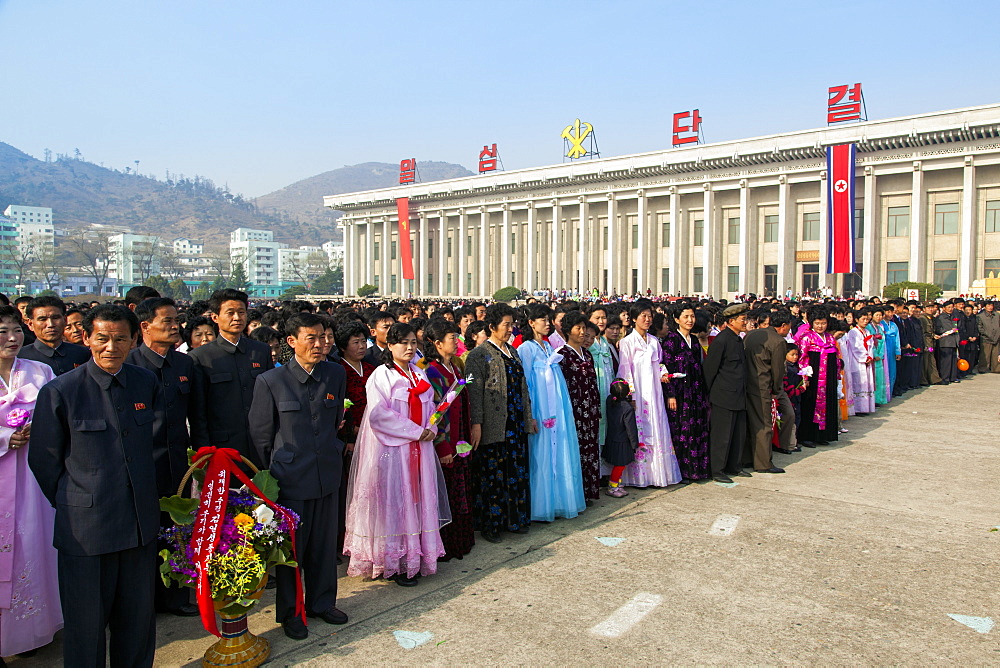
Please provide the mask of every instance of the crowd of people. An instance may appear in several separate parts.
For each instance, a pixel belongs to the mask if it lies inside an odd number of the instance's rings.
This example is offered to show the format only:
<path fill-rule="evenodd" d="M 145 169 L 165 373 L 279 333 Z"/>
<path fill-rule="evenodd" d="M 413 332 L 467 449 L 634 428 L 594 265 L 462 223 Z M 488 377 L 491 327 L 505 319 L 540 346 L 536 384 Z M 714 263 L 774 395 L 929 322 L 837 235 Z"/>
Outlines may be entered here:
<path fill-rule="evenodd" d="M 691 299 L 543 302 L 533 297 L 520 307 L 474 302 L 288 302 L 255 304 L 240 290 L 219 290 L 207 301 L 181 305 L 141 285 L 120 303 L 68 305 L 54 296 L 0 300 L 0 537 L 0 655 L 31 654 L 62 628 L 66 666 L 119 665 L 153 665 L 157 613 L 197 616 L 189 590 L 161 585 L 157 552 L 170 516 L 160 512 L 157 498 L 174 495 L 189 467 L 189 448 L 229 448 L 278 479 L 278 502 L 301 517 L 295 542 L 309 616 L 335 625 L 349 620 L 337 606 L 337 564 L 346 561 L 348 574 L 415 586 L 444 562 L 469 555 L 477 539 L 500 544 L 508 534 L 526 534 L 533 523 L 576 517 L 603 494 L 620 499 L 636 488 L 733 481 L 732 477 L 784 473 L 772 455 L 831 445 L 848 431 L 845 426 L 923 385 L 959 383 L 977 373 L 1000 373 L 1000 318 L 992 301 L 819 300 L 811 302 L 752 298 L 736 303 Z M 308 627 L 296 613 L 295 569 L 277 566 L 275 619 L 293 640 L 308 637 Z"/>

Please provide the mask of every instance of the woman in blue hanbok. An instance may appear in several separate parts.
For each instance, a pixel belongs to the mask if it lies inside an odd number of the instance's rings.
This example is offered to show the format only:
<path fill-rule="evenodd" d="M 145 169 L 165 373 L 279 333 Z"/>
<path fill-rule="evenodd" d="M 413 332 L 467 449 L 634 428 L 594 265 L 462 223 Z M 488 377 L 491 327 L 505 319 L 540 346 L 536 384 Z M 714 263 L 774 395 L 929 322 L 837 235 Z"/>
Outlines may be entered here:
<path fill-rule="evenodd" d="M 524 320 L 520 329 L 523 341 L 518 350 L 524 369 L 538 432 L 529 436 L 531 515 L 532 521 L 551 521 L 557 517 L 573 518 L 586 508 L 583 486 L 579 444 L 573 411 L 560 363 L 562 356 L 556 353 L 545 339 L 551 329 L 551 311 L 544 305 L 534 304 L 526 307 Z"/>

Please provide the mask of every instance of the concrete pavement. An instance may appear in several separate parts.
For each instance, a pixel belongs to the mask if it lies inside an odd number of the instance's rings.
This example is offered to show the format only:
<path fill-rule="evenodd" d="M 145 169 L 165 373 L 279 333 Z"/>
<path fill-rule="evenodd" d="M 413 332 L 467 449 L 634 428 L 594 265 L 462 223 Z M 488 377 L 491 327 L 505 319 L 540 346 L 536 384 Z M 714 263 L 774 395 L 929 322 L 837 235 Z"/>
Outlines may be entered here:
<path fill-rule="evenodd" d="M 625 499 L 604 498 L 578 518 L 534 525 L 527 536 L 508 536 L 500 546 L 481 541 L 466 559 L 441 565 L 440 572 L 412 588 L 342 577 L 340 605 L 352 622 L 339 628 L 311 619 L 308 641 L 288 641 L 273 620 L 273 592 L 267 592 L 262 609 L 251 617 L 251 630 L 272 640 L 272 665 L 458 664 L 665 663 L 748 664 L 1000 664 L 1000 627 L 984 634 L 947 617 L 951 614 L 1000 619 L 996 564 L 1000 541 L 996 481 L 1000 475 L 1000 375 L 978 376 L 955 386 L 925 388 L 883 408 L 873 417 L 851 418 L 840 443 L 774 459 L 789 471 L 783 475 L 756 474 L 729 488 L 712 483 L 658 490 L 635 490 Z M 158 666 L 195 666 L 210 641 L 197 619 L 160 618 Z M 57 665 L 61 650 L 56 642 L 33 659 L 10 661 L 16 668 Z"/>

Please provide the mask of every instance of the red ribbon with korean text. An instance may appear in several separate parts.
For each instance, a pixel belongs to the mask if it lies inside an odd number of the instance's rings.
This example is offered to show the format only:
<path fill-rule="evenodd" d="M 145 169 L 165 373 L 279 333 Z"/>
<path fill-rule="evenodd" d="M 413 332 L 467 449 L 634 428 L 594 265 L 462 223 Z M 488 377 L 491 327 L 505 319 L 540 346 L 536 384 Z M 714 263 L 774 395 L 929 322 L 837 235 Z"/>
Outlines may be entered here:
<path fill-rule="evenodd" d="M 241 456 L 237 450 L 230 448 L 202 447 L 195 453 L 194 462 L 208 456 L 207 460 L 199 464 L 199 468 L 208 464 L 191 543 L 194 554 L 194 562 L 198 575 L 196 597 L 204 628 L 212 634 L 219 636 L 208 576 L 208 564 L 220 540 L 220 532 L 225 516 L 228 501 L 230 474 L 234 475 L 259 499 L 288 522 L 290 532 L 293 559 L 296 559 L 296 530 L 294 518 L 283 508 L 266 497 L 238 466 Z M 300 570 L 296 568 L 296 614 L 306 623 L 303 589 Z"/>

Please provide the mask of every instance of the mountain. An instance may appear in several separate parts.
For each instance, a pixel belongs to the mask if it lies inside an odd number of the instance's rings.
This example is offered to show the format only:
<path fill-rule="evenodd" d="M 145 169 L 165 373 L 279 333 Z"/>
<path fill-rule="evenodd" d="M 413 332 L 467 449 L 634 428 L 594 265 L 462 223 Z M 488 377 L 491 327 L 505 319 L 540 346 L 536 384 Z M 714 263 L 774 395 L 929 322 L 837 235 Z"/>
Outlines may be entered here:
<path fill-rule="evenodd" d="M 323 196 L 398 186 L 399 164 L 369 162 L 332 170 L 297 182 L 278 190 L 255 199 L 258 210 L 286 216 L 312 225 L 330 225 L 338 215 L 322 206 Z M 417 163 L 420 182 L 428 182 L 473 175 L 469 170 L 460 165 L 443 162 L 426 161 Z"/>
<path fill-rule="evenodd" d="M 216 186 L 210 179 L 171 174 L 167 180 L 110 169 L 67 155 L 60 155 L 54 160 L 39 160 L 6 143 L 0 142 L 0 213 L 10 204 L 51 207 L 56 224 L 61 228 L 80 228 L 95 224 L 121 226 L 140 233 L 156 234 L 166 239 L 185 237 L 204 240 L 207 247 L 219 250 L 228 246 L 230 232 L 239 226 L 274 230 L 276 240 L 294 245 L 316 245 L 341 236 L 335 225 L 336 215 L 321 206 L 323 195 L 387 187 L 398 183 L 398 165 L 367 163 L 341 168 L 306 179 L 254 200 Z M 418 167 L 421 182 L 471 175 L 463 166 L 439 162 L 423 162 Z"/>

